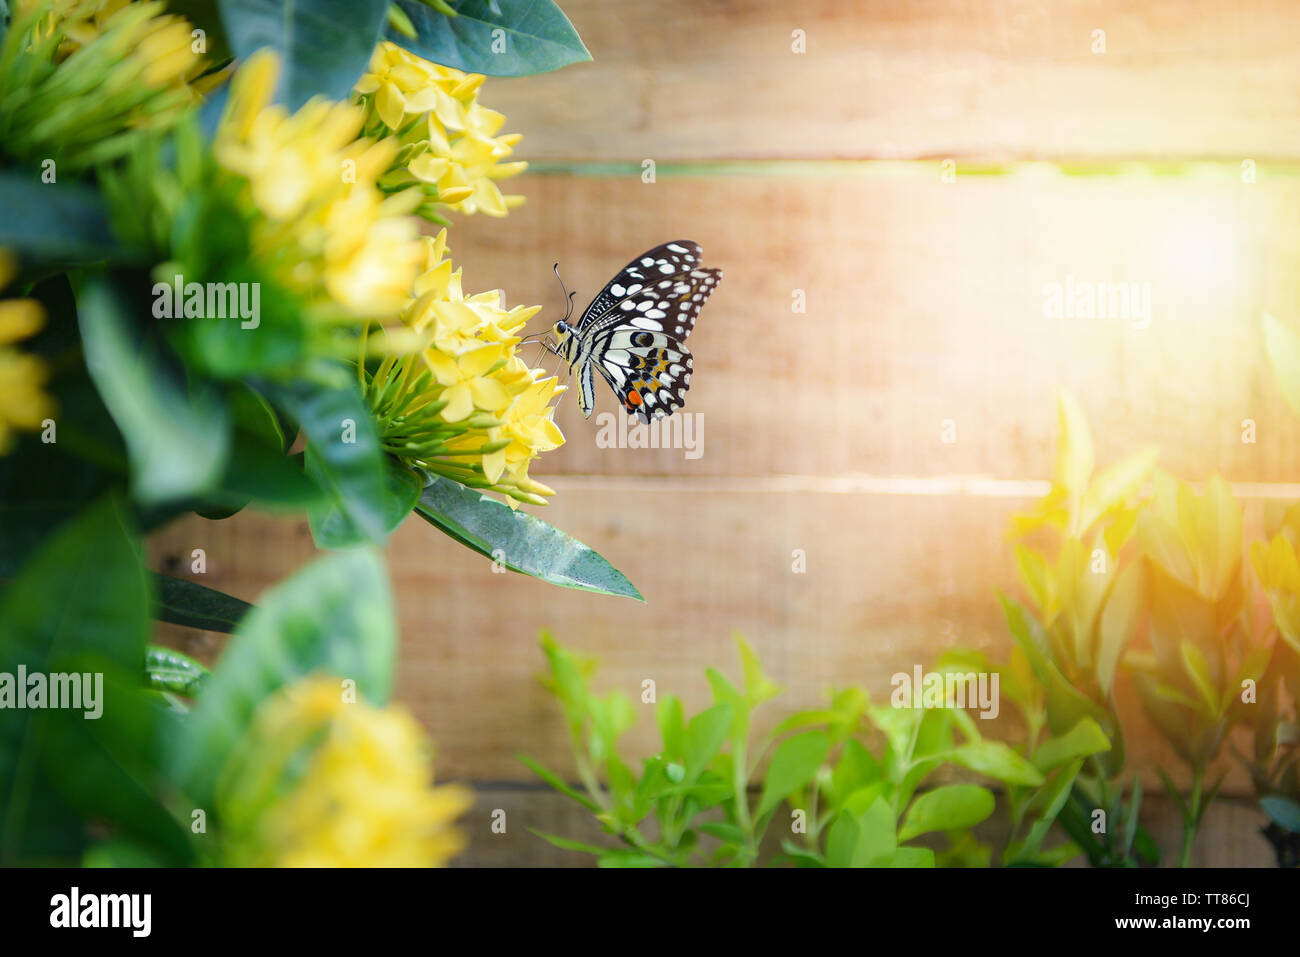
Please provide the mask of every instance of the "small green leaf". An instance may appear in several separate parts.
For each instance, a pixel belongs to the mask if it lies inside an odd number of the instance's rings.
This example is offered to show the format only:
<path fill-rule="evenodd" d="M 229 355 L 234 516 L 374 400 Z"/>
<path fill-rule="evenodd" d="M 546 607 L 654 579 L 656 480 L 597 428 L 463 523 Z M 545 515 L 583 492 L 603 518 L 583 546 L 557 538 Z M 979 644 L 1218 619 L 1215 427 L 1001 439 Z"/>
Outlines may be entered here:
<path fill-rule="evenodd" d="M 592 854 L 599 857 L 610 853 L 610 849 L 599 847 L 545 832 L 532 828 L 526 828 L 529 832 L 560 849 Z"/>
<path fill-rule="evenodd" d="M 570 786 L 554 772 L 540 763 L 524 755 L 517 755 L 518 759 L 556 791 L 570 798 L 584 807 L 593 814 L 599 814 L 602 810 L 599 805 L 588 796 Z"/>
<path fill-rule="evenodd" d="M 967 742 L 942 757 L 947 761 L 988 776 L 1005 783 L 1029 786 L 1038 786 L 1044 781 L 1042 773 L 1023 757 L 1003 742 L 985 739 Z"/>
<path fill-rule="evenodd" d="M 1076 725 L 1063 735 L 1052 737 L 1039 746 L 1033 755 L 1033 764 L 1044 775 L 1077 758 L 1082 758 L 1110 749 L 1111 743 L 1100 726 L 1091 717 L 1084 717 Z"/>
<path fill-rule="evenodd" d="M 1086 417 L 1074 396 L 1065 389 L 1059 389 L 1057 396 L 1058 417 L 1060 430 L 1056 471 L 1056 481 L 1070 493 L 1072 497 L 1081 496 L 1085 491 L 1094 466 L 1094 456 L 1091 436 Z M 1075 530 L 1081 532 L 1082 528 Z"/>
<path fill-rule="evenodd" d="M 685 760 L 686 780 L 693 783 L 718 753 L 731 729 L 734 712 L 732 706 L 724 703 L 710 708 L 691 719 L 687 726 L 685 734 Z"/>
<path fill-rule="evenodd" d="M 572 63 L 592 58 L 565 15 L 553 0 L 464 0 L 456 8 L 456 17 L 448 17 L 416 0 L 397 0 L 397 6 L 406 14 L 417 34 L 415 40 L 403 35 L 401 30 L 390 27 L 386 35 L 388 39 L 426 59 L 469 72 L 498 76 L 521 76 L 550 71 Z"/>
<path fill-rule="evenodd" d="M 1103 695 L 1109 697 L 1113 684 L 1115 672 L 1123 650 L 1136 631 L 1143 609 L 1146 591 L 1146 578 L 1145 565 L 1139 561 L 1132 561 L 1121 571 L 1107 599 L 1098 623 L 1098 648 L 1095 669 L 1099 687 Z"/>
<path fill-rule="evenodd" d="M 939 830 L 954 830 L 971 827 L 983 821 L 992 814 L 995 804 L 993 794 L 985 788 L 974 785 L 961 784 L 940 787 L 922 794 L 915 799 L 908 810 L 898 835 L 899 840 L 906 841 L 928 832 Z"/>
<path fill-rule="evenodd" d="M 1264 319 L 1264 327 L 1266 348 L 1283 396 L 1294 412 L 1300 415 L 1300 337 L 1277 320 L 1271 315 L 1265 314 Z"/>
<path fill-rule="evenodd" d="M 197 697 L 209 676 L 208 669 L 190 657 L 171 649 L 151 645 L 145 651 L 145 685 L 153 690 L 164 691 L 188 697 Z"/>
<path fill-rule="evenodd" d="M 1259 804 L 1271 821 L 1280 827 L 1294 833 L 1300 833 L 1300 802 L 1281 795 L 1270 795 L 1260 798 Z"/>
<path fill-rule="evenodd" d="M 830 745 L 829 736 L 823 731 L 810 731 L 787 739 L 778 746 L 767 769 L 762 793 L 755 815 L 756 819 L 761 819 L 775 808 L 780 802 L 811 781 L 828 756 Z"/>
<path fill-rule="evenodd" d="M 440 476 L 435 476 L 421 495 L 415 510 L 434 526 L 488 558 L 501 561 L 507 568 L 564 587 L 644 600 L 638 590 L 612 565 L 592 549 L 536 517 L 521 510 L 513 510 L 499 501 Z"/>

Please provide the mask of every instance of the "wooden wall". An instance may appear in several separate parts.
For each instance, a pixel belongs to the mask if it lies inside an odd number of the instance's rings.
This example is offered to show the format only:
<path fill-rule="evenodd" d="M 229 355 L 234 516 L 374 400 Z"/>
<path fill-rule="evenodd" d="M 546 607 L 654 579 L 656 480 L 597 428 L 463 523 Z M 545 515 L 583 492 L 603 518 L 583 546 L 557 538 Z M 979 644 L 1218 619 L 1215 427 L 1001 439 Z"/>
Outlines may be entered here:
<path fill-rule="evenodd" d="M 528 787 L 518 752 L 571 768 L 558 713 L 536 682 L 539 628 L 602 659 L 602 683 L 636 695 L 644 677 L 700 706 L 707 700 L 704 666 L 736 670 L 731 631 L 743 631 L 786 691 L 781 710 L 814 704 L 829 685 L 856 683 L 883 697 L 891 676 L 959 641 L 1001 654 L 1008 644 L 993 592 L 1015 581 L 1003 533 L 1007 516 L 1042 492 L 1052 466 L 1057 384 L 1076 392 L 1093 425 L 1100 462 L 1155 442 L 1167 468 L 1193 481 L 1221 471 L 1257 512 L 1263 499 L 1300 494 L 1299 424 L 1282 403 L 1262 350 L 1261 315 L 1300 324 L 1296 220 L 1300 213 L 1300 9 L 1283 0 L 1038 0 L 911 0 L 907 2 L 740 0 L 565 1 L 596 61 L 535 78 L 488 81 L 481 97 L 507 115 L 534 170 L 510 184 L 529 201 L 507 219 L 456 222 L 449 239 L 468 289 L 506 288 L 510 300 L 562 308 L 551 262 L 583 299 L 635 253 L 668 238 L 693 237 L 726 273 L 690 341 L 697 362 L 687 409 L 703 417 L 702 452 L 598 448 L 597 431 L 566 398 L 558 418 L 569 442 L 533 467 L 559 493 L 543 516 L 602 552 L 643 590 L 647 604 L 574 592 L 503 574 L 414 518 L 393 536 L 388 552 L 404 630 L 398 693 L 438 738 L 440 776 L 474 783 L 484 805 L 513 811 L 508 852 L 476 811 L 467 863 L 554 863 L 552 852 L 521 829 L 568 830 L 574 816 Z M 244 514 L 225 522 L 188 521 L 159 536 L 158 555 L 208 549 L 207 583 L 249 599 L 311 557 L 306 524 Z M 1045 304 L 1053 284 L 1133 282 L 1150 291 L 1150 318 L 1059 318 Z M 1205 862 L 1270 863 L 1248 802 L 1216 817 Z M 1128 698 L 1133 761 L 1154 786 L 1156 762 L 1175 763 Z M 216 637 L 172 632 L 187 648 L 212 655 Z M 631 748 L 652 746 L 649 706 Z M 1225 790 L 1246 796 L 1249 782 L 1234 771 Z M 806 551 L 807 573 L 792 573 L 792 550 Z M 806 54 L 791 52 L 793 30 L 804 30 Z M 1244 419 L 1254 421 L 1257 442 L 1242 442 Z M 655 161 L 655 183 L 642 182 L 643 161 Z M 941 441 L 945 419 L 955 424 L 956 442 Z"/>

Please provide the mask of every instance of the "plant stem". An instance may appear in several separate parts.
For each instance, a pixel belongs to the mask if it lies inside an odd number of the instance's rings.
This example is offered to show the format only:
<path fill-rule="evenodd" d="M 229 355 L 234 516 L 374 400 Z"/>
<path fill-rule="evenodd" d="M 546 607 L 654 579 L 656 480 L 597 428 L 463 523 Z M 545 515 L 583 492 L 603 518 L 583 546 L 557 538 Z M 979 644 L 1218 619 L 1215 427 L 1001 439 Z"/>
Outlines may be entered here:
<path fill-rule="evenodd" d="M 1202 798 L 1203 770 L 1199 767 L 1194 769 L 1192 790 L 1189 796 L 1186 812 L 1184 816 L 1181 848 L 1178 865 L 1182 869 L 1190 866 L 1193 843 L 1197 833 L 1202 813 L 1201 802 Z"/>

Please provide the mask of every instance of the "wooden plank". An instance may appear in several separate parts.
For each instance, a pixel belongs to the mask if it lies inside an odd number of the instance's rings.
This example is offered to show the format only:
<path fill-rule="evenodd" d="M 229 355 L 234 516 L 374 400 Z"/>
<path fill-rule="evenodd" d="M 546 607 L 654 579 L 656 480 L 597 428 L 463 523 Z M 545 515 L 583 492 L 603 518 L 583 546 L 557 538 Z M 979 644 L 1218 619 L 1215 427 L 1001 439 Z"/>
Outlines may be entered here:
<path fill-rule="evenodd" d="M 510 301 L 544 304 L 533 332 L 558 318 L 561 295 L 549 266 L 558 259 L 567 284 L 585 301 L 635 253 L 674 235 L 695 238 L 726 277 L 703 311 L 690 345 L 697 361 L 688 401 L 698 450 L 607 448 L 614 431 L 582 419 L 573 398 L 563 399 L 558 419 L 569 443 L 535 465 L 535 474 L 710 475 L 830 474 L 1050 476 L 1057 428 L 1052 394 L 1059 383 L 1075 391 L 1092 422 L 1101 462 L 1152 443 L 1161 445 L 1164 467 L 1197 480 L 1217 470 L 1233 479 L 1290 482 L 1300 478 L 1300 421 L 1284 404 L 1263 350 L 1262 315 L 1267 311 L 1300 329 L 1300 283 L 1295 270 L 1300 178 L 1282 177 L 1245 185 L 1234 167 L 1212 167 L 1196 175 L 1078 178 L 1039 169 L 1008 176 L 963 176 L 944 184 L 937 169 L 914 163 L 910 169 L 835 178 L 732 177 L 640 179 L 531 176 L 519 181 L 530 201 L 507 220 L 458 222 L 449 237 L 468 289 L 506 288 Z M 1133 294 L 1126 319 L 1121 296 L 1109 314 L 1086 319 L 1084 295 L 1107 296 L 1107 286 Z M 609 389 L 597 383 L 599 410 L 617 408 Z M 1255 443 L 1243 443 L 1243 420 L 1255 421 Z M 806 299 L 806 314 L 792 312 L 798 289 Z M 953 422 L 955 443 L 944 443 L 946 420 Z"/>
<path fill-rule="evenodd" d="M 654 4 L 572 0 L 565 7 L 595 59 L 542 76 L 489 80 L 482 99 L 509 117 L 508 129 L 524 133 L 519 155 L 524 159 L 634 160 L 644 159 L 985 156 L 1004 157 L 1225 156 L 1233 158 L 1296 155 L 1300 145 L 1300 62 L 1293 53 L 1300 36 L 1300 12 L 1287 0 L 1154 0 L 1135 6 L 1122 0 L 1089 0 L 1045 5 L 1034 0 L 925 0 L 921 2 L 814 0 L 799 4 L 770 0 L 739 4 L 717 0 L 663 0 Z M 794 30 L 804 30 L 807 53 L 792 53 Z M 1105 53 L 1094 53 L 1094 30 L 1105 30 Z"/>
<path fill-rule="evenodd" d="M 889 700 L 891 675 L 927 665 L 953 643 L 979 648 L 1000 660 L 1011 646 L 994 590 L 1016 588 L 1011 555 L 1002 538 L 1008 513 L 1023 502 L 965 497 L 660 490 L 650 483 L 613 489 L 575 482 L 561 487 L 545 518 L 596 548 L 629 576 L 647 598 L 646 604 L 552 587 L 523 576 L 493 573 L 492 565 L 414 518 L 392 537 L 387 551 L 403 634 L 396 695 L 432 730 L 439 747 L 439 774 L 446 779 L 521 781 L 532 777 L 515 756 L 526 753 L 567 774 L 573 764 L 557 706 L 535 680 L 544 663 L 536 645 L 539 627 L 551 630 L 560 641 L 603 661 L 597 689 L 620 689 L 639 702 L 643 679 L 654 679 L 658 696 L 675 693 L 696 709 L 709 703 L 705 667 L 739 673 L 731 630 L 743 632 L 787 694 L 758 714 L 757 725 L 765 730 L 794 710 L 821 705 L 827 688 L 860 685 L 877 701 Z M 205 548 L 209 572 L 201 581 L 249 600 L 311 557 L 311 543 L 304 524 L 245 514 L 224 522 L 182 521 L 154 539 L 156 560 Z M 1140 769 L 1151 790 L 1158 790 L 1157 761 L 1186 778 L 1125 687 L 1120 694 L 1132 769 Z M 628 738 L 629 754 L 653 754 L 656 736 L 650 705 L 638 705 L 645 713 Z M 210 657 L 216 648 L 209 638 L 189 639 L 171 632 L 181 648 Z M 1245 793 L 1250 788 L 1240 769 L 1227 766 L 1226 793 Z M 806 572 L 793 572 L 793 550 L 805 551 Z"/>
<path fill-rule="evenodd" d="M 457 867 L 594 867 L 594 856 L 560 850 L 529 832 L 529 828 L 604 847 L 618 846 L 616 842 L 598 829 L 592 816 L 572 801 L 552 791 L 488 784 L 475 787 L 476 805 L 460 822 L 470 841 L 465 851 L 452 862 Z M 1223 800 L 1212 805 L 1205 817 L 1192 854 L 1192 867 L 1276 867 L 1271 847 L 1258 832 L 1265 822 L 1263 814 L 1252 803 Z M 1176 858 L 1181 837 L 1181 819 L 1175 805 L 1161 795 L 1149 795 L 1143 799 L 1141 819 L 1167 853 L 1166 865 L 1171 865 Z M 994 817 L 976 830 L 981 839 L 1000 842 L 1007 826 L 1001 804 Z M 505 811 L 505 832 L 492 830 L 493 812 Z M 771 854 L 778 852 L 775 830 L 763 845 Z M 1065 839 L 1058 831 L 1049 838 L 1049 845 Z M 1086 866 L 1085 859 L 1078 859 L 1071 866 Z"/>

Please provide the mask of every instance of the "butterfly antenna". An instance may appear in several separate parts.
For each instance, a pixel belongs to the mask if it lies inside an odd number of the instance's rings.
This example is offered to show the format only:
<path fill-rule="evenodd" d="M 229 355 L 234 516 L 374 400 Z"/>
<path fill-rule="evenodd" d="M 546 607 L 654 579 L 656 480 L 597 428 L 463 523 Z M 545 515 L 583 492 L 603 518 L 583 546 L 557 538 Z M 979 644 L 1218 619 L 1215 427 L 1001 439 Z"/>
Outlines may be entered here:
<path fill-rule="evenodd" d="M 567 290 L 558 270 L 558 262 L 553 265 L 553 270 L 560 283 L 563 293 L 566 299 L 566 311 L 563 318 L 566 323 L 572 315 L 574 310 L 574 298 L 576 295 L 576 291 L 571 292 Z"/>

